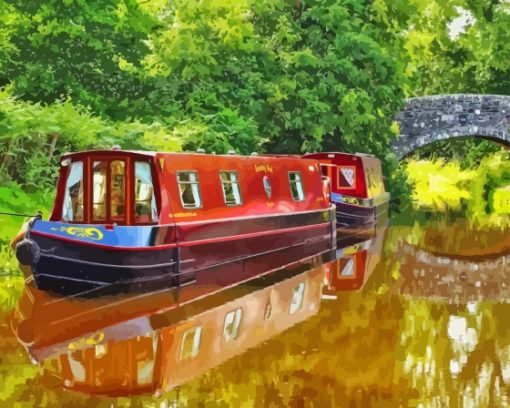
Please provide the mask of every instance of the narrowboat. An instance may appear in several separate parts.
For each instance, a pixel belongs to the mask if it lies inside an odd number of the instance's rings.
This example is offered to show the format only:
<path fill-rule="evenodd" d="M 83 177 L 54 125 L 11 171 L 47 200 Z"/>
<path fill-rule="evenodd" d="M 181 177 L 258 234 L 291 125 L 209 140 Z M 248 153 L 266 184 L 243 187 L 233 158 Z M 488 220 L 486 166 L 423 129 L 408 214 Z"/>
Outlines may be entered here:
<path fill-rule="evenodd" d="M 56 198 L 48 222 L 38 217 L 31 220 L 25 233 L 15 240 L 17 258 L 21 264 L 29 266 L 38 288 L 66 295 L 104 293 L 144 291 L 148 288 L 177 287 L 193 283 L 233 284 L 318 252 L 331 250 L 335 231 L 335 210 L 324 190 L 317 160 L 286 157 L 251 156 L 126 151 L 117 148 L 110 150 L 90 151 L 67 154 L 61 158 Z"/>
<path fill-rule="evenodd" d="M 337 227 L 349 229 L 350 228 L 361 229 L 383 224 L 388 218 L 389 202 L 390 196 L 385 187 L 380 160 L 374 156 L 360 153 L 353 154 L 332 152 L 304 154 L 303 158 L 318 160 L 322 176 L 329 177 L 331 190 L 330 199 L 336 206 Z M 341 234 L 344 236 L 349 234 Z"/>
<path fill-rule="evenodd" d="M 227 288 L 223 292 L 195 300 L 188 305 L 169 311 L 146 312 L 146 304 L 135 299 L 114 306 L 119 312 L 113 320 L 105 316 L 105 309 L 97 306 L 97 299 L 81 301 L 83 310 L 77 311 L 77 299 L 66 298 L 59 306 L 48 309 L 48 294 L 24 294 L 18 302 L 17 313 L 23 315 L 25 320 L 15 326 L 18 337 L 28 350 L 34 362 L 40 364 L 62 382 L 63 386 L 80 392 L 111 395 L 161 394 L 202 374 L 230 358 L 264 342 L 294 325 L 318 313 L 320 306 L 324 265 L 315 257 L 292 267 L 283 269 L 268 276 L 256 277 L 246 283 Z M 161 297 L 154 304 L 166 308 L 166 301 Z M 139 310 L 140 314 L 133 313 L 130 318 L 125 315 L 127 309 Z M 95 320 L 88 319 L 88 315 L 95 315 Z M 43 324 L 49 318 L 52 323 Z M 30 331 L 32 339 L 27 338 Z M 43 313 L 47 318 L 41 319 Z"/>

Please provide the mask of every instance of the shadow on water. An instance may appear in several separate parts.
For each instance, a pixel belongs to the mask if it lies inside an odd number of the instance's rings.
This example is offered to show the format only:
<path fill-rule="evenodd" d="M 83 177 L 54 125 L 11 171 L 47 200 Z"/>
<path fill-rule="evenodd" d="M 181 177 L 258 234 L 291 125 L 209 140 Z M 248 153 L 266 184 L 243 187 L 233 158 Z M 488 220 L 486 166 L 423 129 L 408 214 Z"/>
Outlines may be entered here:
<path fill-rule="evenodd" d="M 0 365 L 4 369 L 11 365 L 25 368 L 25 380 L 14 383 L 0 399 L 11 402 L 23 396 L 50 406 L 173 406 L 312 406 L 508 406 L 510 402 L 510 311 L 508 287 L 510 280 L 510 255 L 488 258 L 456 259 L 431 253 L 406 239 L 410 229 L 392 227 L 380 229 L 374 234 L 343 242 L 335 252 L 314 255 L 276 271 L 231 286 L 168 290 L 133 296 L 107 297 L 101 299 L 55 298 L 27 284 L 10 321 L 19 342 L 28 353 L 21 353 L 12 336 L 4 349 L 18 355 Z M 35 365 L 27 365 L 27 354 Z"/>

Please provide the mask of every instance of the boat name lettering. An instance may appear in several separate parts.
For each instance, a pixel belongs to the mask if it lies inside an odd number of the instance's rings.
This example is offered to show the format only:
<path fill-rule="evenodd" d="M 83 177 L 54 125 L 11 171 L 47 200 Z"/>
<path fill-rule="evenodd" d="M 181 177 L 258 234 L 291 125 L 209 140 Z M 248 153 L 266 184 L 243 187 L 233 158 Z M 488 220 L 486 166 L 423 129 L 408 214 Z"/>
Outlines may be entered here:
<path fill-rule="evenodd" d="M 186 212 L 181 212 L 179 213 L 174 213 L 173 216 L 176 217 L 193 217 L 199 215 L 195 212 L 184 213 Z"/>
<path fill-rule="evenodd" d="M 273 173 L 273 169 L 271 165 L 269 164 L 256 164 L 255 166 L 255 170 L 256 172 Z"/>

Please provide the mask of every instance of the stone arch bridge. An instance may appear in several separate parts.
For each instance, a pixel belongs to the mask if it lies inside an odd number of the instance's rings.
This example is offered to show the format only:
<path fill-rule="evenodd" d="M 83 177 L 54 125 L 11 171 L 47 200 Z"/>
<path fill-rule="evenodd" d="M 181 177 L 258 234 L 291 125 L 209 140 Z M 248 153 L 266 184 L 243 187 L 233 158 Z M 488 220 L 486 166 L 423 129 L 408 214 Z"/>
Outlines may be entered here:
<path fill-rule="evenodd" d="M 396 156 L 401 159 L 418 148 L 437 141 L 456 137 L 475 136 L 489 139 L 510 146 L 510 96 L 496 95 L 454 94 L 450 95 L 442 95 L 418 97 L 407 100 L 405 108 L 396 116 L 400 127 L 400 137 L 392 143 Z"/>

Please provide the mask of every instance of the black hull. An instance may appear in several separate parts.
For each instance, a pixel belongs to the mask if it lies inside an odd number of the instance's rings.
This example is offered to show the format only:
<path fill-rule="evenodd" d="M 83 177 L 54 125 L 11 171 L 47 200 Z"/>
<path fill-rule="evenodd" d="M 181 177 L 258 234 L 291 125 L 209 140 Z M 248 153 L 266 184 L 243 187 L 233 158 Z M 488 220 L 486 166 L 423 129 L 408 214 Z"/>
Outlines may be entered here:
<path fill-rule="evenodd" d="M 31 269 L 37 287 L 42 290 L 66 296 L 94 297 L 124 293 L 140 293 L 171 288 L 178 288 L 194 284 L 221 287 L 232 285 L 298 261 L 309 256 L 331 250 L 335 246 L 331 236 L 334 232 L 334 223 L 329 221 L 325 223 L 300 226 L 291 226 L 291 228 L 231 239 L 209 240 L 190 242 L 185 241 L 181 246 L 167 244 L 160 249 L 156 247 L 125 249 L 120 248 L 95 246 L 33 233 L 31 237 L 40 248 L 41 256 L 39 262 Z M 325 212 L 318 213 L 324 222 Z M 334 217 L 333 210 L 328 215 Z"/>

